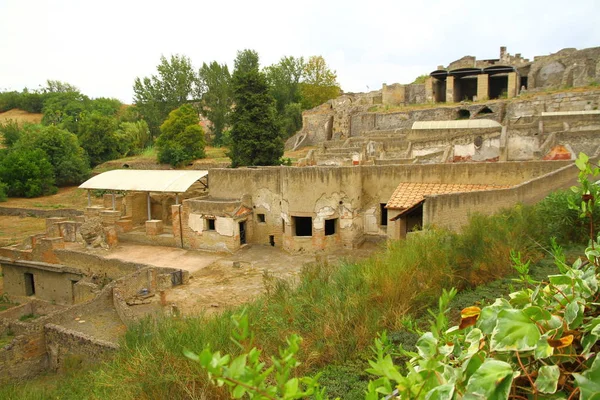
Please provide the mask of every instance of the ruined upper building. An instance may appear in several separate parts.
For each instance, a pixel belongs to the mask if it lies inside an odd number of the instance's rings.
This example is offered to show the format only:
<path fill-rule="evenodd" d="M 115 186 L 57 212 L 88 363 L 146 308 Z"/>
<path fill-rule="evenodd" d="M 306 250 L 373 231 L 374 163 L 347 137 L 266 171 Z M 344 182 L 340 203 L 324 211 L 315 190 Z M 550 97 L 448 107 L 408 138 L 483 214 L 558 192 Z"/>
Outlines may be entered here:
<path fill-rule="evenodd" d="M 431 102 L 449 102 L 472 101 L 515 97 L 523 90 L 586 86 L 596 82 L 600 81 L 600 47 L 579 50 L 568 48 L 547 56 L 536 56 L 533 61 L 524 58 L 518 53 L 514 56 L 508 53 L 505 47 L 501 47 L 499 59 L 479 60 L 471 56 L 466 56 L 449 64 L 447 68 L 441 66 L 431 73 L 425 84 L 425 100 Z"/>

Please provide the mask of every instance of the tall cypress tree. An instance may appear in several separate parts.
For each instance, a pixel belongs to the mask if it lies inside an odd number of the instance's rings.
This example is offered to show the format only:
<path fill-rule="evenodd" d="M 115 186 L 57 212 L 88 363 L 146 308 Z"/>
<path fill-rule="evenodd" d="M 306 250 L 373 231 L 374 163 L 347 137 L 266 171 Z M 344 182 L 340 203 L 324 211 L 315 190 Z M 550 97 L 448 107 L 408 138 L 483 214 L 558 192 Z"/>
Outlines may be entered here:
<path fill-rule="evenodd" d="M 283 153 L 284 145 L 279 126 L 277 122 L 274 100 L 270 93 L 265 74 L 259 70 L 259 58 L 257 52 L 249 49 L 238 52 L 235 62 L 235 68 L 232 78 L 234 106 L 234 110 L 232 115 L 231 146 L 230 156 L 233 167 L 243 166 L 274 165 L 278 164 Z"/>

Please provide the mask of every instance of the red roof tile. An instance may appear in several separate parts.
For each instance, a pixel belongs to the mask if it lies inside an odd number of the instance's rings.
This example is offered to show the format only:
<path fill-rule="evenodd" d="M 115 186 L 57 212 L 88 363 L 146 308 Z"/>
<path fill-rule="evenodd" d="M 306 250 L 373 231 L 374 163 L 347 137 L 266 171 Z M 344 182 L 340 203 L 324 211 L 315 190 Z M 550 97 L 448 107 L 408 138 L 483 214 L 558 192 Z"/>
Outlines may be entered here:
<path fill-rule="evenodd" d="M 414 183 L 402 182 L 395 190 L 385 208 L 392 209 L 406 210 L 411 208 L 425 200 L 425 196 L 430 195 L 464 192 L 481 191 L 488 190 L 509 188 L 511 185 L 493 185 L 471 184 L 458 184 L 436 183 Z"/>

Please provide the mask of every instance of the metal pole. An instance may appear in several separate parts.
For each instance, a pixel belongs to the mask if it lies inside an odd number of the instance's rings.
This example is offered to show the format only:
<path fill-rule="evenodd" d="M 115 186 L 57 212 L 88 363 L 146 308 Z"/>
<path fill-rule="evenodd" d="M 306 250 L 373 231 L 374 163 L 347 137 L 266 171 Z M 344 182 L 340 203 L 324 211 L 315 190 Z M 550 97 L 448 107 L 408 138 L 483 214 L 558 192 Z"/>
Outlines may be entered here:
<path fill-rule="evenodd" d="M 114 212 L 116 208 L 115 205 L 115 194 L 113 190 L 112 195 L 112 209 Z"/>
<path fill-rule="evenodd" d="M 88 207 L 91 207 L 91 196 L 89 188 L 87 191 L 87 195 Z"/>
<path fill-rule="evenodd" d="M 176 205 L 179 205 L 179 197 L 177 192 L 176 194 L 176 199 L 175 197 L 176 203 Z"/>
<path fill-rule="evenodd" d="M 148 220 L 151 220 L 151 213 L 150 196 L 150 192 L 147 192 L 147 212 Z"/>

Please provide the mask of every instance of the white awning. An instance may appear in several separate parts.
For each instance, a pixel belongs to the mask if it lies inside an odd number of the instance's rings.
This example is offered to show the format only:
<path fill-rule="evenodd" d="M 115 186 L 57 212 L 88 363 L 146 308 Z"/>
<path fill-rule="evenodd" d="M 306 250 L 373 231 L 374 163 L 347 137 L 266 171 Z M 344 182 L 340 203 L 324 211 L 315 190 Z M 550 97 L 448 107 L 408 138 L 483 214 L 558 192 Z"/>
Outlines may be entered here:
<path fill-rule="evenodd" d="M 79 186 L 78 188 L 122 191 L 163 192 L 174 193 L 184 193 L 196 182 L 203 178 L 208 176 L 208 171 L 202 170 L 138 170 L 120 169 L 102 173 L 89 179 Z"/>
<path fill-rule="evenodd" d="M 541 115 L 542 117 L 551 116 L 570 116 L 591 115 L 600 115 L 600 110 L 586 110 L 584 111 L 569 111 L 547 112 L 542 112 Z"/>
<path fill-rule="evenodd" d="M 417 121 L 413 123 L 412 128 L 413 130 L 436 129 L 471 129 L 494 128 L 501 128 L 501 124 L 493 120 L 487 119 L 470 119 L 466 120 L 441 120 L 435 121 Z"/>

